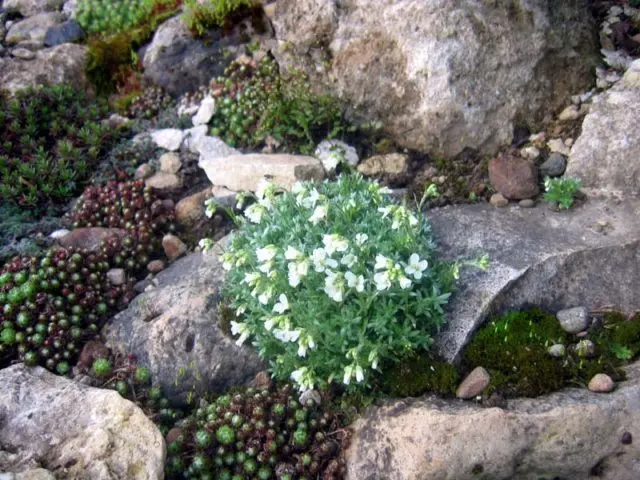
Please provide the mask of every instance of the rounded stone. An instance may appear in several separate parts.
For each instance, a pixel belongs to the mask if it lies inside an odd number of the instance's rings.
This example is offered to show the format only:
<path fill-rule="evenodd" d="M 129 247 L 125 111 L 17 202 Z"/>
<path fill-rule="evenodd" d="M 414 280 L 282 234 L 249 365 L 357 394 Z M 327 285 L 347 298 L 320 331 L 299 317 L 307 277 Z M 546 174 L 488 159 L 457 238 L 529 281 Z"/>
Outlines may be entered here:
<path fill-rule="evenodd" d="M 522 158 L 510 155 L 501 155 L 489 161 L 489 178 L 494 188 L 506 198 L 517 200 L 531 198 L 537 195 L 539 191 L 538 182 L 538 171 L 536 166 L 529 161 Z"/>
<path fill-rule="evenodd" d="M 590 381 L 588 385 L 588 389 L 593 392 L 598 393 L 609 393 L 615 388 L 615 384 L 611 377 L 606 374 L 601 373 L 595 375 Z"/>
<path fill-rule="evenodd" d="M 562 328 L 568 333 L 576 334 L 587 329 L 589 325 L 589 310 L 585 307 L 579 306 L 581 307 L 576 307 L 562 310 L 556 313 L 556 317 L 560 323 Z"/>
<path fill-rule="evenodd" d="M 490 200 L 490 204 L 496 207 L 506 207 L 509 203 L 509 201 L 500 193 L 496 193 L 491 196 Z"/>
<path fill-rule="evenodd" d="M 552 153 L 545 162 L 542 163 L 539 168 L 541 177 L 547 177 L 545 176 L 553 177 L 558 177 L 563 175 L 566 169 L 567 164 L 567 160 L 565 156 L 561 154 L 557 153 Z"/>
<path fill-rule="evenodd" d="M 558 358 L 564 357 L 566 352 L 565 346 L 562 344 L 555 344 L 551 346 L 550 346 L 547 351 L 550 356 Z"/>
<path fill-rule="evenodd" d="M 156 274 L 165 269 L 165 263 L 161 260 L 153 260 L 149 262 L 147 266 L 147 270 L 151 273 Z"/>
<path fill-rule="evenodd" d="M 535 201 L 532 199 L 524 199 L 519 202 L 519 206 L 522 208 L 533 208 L 535 205 Z"/>
<path fill-rule="evenodd" d="M 463 381 L 459 386 L 456 392 L 456 397 L 463 399 L 470 399 L 475 397 L 481 393 L 489 385 L 491 377 L 484 367 L 476 367 Z"/>

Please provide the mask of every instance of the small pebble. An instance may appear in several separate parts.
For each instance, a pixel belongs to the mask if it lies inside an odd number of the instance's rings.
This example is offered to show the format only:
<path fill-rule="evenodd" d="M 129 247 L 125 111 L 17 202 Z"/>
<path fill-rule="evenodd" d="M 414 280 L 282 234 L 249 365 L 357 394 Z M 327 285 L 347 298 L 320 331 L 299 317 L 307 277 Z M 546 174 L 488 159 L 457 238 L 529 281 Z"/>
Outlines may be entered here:
<path fill-rule="evenodd" d="M 564 345 L 562 344 L 554 344 L 548 348 L 548 354 L 553 357 L 560 358 L 565 356 L 566 350 Z"/>
<path fill-rule="evenodd" d="M 535 201 L 532 199 L 524 199 L 519 202 L 519 206 L 522 208 L 533 208 L 535 205 Z"/>
<path fill-rule="evenodd" d="M 144 180 L 150 177 L 154 174 L 154 169 L 150 164 L 146 163 L 141 165 L 136 169 L 134 176 L 134 180 Z"/>
<path fill-rule="evenodd" d="M 565 309 L 557 312 L 556 316 L 565 332 L 575 334 L 587 329 L 589 325 L 589 320 L 588 316 L 589 312 L 586 307 L 573 307 L 575 308 Z"/>
<path fill-rule="evenodd" d="M 632 444 L 633 440 L 632 434 L 629 432 L 625 431 L 622 436 L 621 443 L 625 445 L 628 445 Z"/>
<path fill-rule="evenodd" d="M 487 371 L 482 367 L 476 367 L 463 381 L 459 386 L 456 392 L 457 398 L 466 399 L 471 399 L 482 393 L 483 390 L 489 385 L 491 377 Z"/>
<path fill-rule="evenodd" d="M 592 341 L 587 339 L 582 339 L 575 347 L 575 351 L 577 356 L 581 358 L 593 358 L 595 355 L 595 346 Z"/>
<path fill-rule="evenodd" d="M 162 246 L 167 257 L 171 261 L 175 260 L 187 252 L 187 247 L 176 235 L 168 234 L 163 237 L 162 242 Z"/>
<path fill-rule="evenodd" d="M 112 269 L 107 272 L 106 275 L 111 284 L 115 286 L 123 285 L 126 281 L 126 274 L 124 269 L 119 268 L 115 269 Z"/>
<path fill-rule="evenodd" d="M 153 274 L 156 274 L 165 269 L 165 263 L 161 260 L 153 260 L 148 263 L 147 268 L 148 271 Z"/>
<path fill-rule="evenodd" d="M 610 392 L 615 388 L 615 384 L 611 377 L 605 374 L 601 373 L 595 375 L 590 381 L 588 385 L 588 389 L 593 392 L 598 393 L 606 393 Z"/>
<path fill-rule="evenodd" d="M 579 109 L 576 105 L 572 105 L 567 107 L 559 114 L 558 119 L 561 121 L 569 121 L 578 119 L 580 117 L 580 113 Z"/>
<path fill-rule="evenodd" d="M 494 206 L 499 208 L 506 207 L 509 203 L 509 202 L 502 194 L 498 193 L 491 195 L 490 202 L 490 204 Z"/>

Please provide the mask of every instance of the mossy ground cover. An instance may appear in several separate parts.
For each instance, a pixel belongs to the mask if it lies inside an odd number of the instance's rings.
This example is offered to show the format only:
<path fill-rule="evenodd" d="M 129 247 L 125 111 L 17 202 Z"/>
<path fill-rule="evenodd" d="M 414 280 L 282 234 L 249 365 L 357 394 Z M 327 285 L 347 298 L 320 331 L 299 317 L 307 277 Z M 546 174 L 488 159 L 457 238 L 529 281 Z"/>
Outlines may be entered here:
<path fill-rule="evenodd" d="M 461 364 L 457 368 L 441 361 L 429 354 L 414 356 L 404 359 L 388 370 L 380 379 L 379 388 L 383 394 L 395 397 L 416 396 L 433 393 L 446 397 L 452 397 L 461 379 L 475 367 L 482 366 L 491 374 L 491 382 L 484 395 L 497 393 L 506 398 L 521 397 L 535 397 L 567 387 L 585 387 L 595 374 L 606 373 L 615 381 L 625 380 L 623 367 L 640 354 L 640 313 L 630 318 L 619 313 L 611 312 L 598 315 L 585 336 L 580 338 L 563 331 L 555 316 L 537 308 L 531 310 L 511 312 L 491 319 L 478 331 L 463 353 Z M 581 340 L 590 340 L 595 346 L 595 354 L 589 358 L 582 357 L 571 347 Z M 561 358 L 551 357 L 547 348 L 555 344 L 564 344 L 567 353 Z"/>

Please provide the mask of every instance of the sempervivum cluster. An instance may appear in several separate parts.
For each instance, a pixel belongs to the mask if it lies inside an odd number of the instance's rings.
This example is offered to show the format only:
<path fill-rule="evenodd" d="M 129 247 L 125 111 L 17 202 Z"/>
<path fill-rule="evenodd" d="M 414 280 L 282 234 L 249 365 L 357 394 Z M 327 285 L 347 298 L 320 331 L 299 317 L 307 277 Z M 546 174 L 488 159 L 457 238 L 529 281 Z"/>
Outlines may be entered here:
<path fill-rule="evenodd" d="M 300 405 L 289 385 L 277 391 L 247 389 L 243 392 L 222 396 L 210 404 L 204 404 L 196 411 L 195 416 L 178 423 L 178 427 L 169 432 L 167 439 L 169 457 L 167 463 L 168 478 L 213 478 L 221 480 L 252 479 L 266 480 L 273 479 L 285 480 L 318 478 L 327 479 L 343 479 L 345 467 L 339 456 L 347 435 L 340 427 L 337 416 L 324 412 L 311 401 L 305 406 Z"/>
<path fill-rule="evenodd" d="M 164 230 L 171 231 L 175 230 L 173 205 L 156 198 L 151 188 L 145 186 L 144 181 L 133 181 L 121 182 L 111 181 L 103 186 L 90 186 L 85 191 L 72 215 L 74 222 L 74 228 L 83 227 L 99 227 L 120 228 L 133 231 L 145 228 L 151 233 L 157 233 Z"/>
<path fill-rule="evenodd" d="M 216 99 L 217 109 L 210 123 L 212 127 L 211 134 L 220 137 L 228 144 L 232 146 L 250 146 L 259 144 L 264 140 L 258 130 L 261 115 L 267 108 L 270 94 L 278 80 L 278 70 L 274 60 L 266 56 L 258 62 L 244 63 L 234 62 L 229 65 L 222 76 L 211 82 L 210 89 L 212 94 Z"/>
<path fill-rule="evenodd" d="M 157 116 L 159 112 L 169 107 L 173 102 L 173 98 L 161 88 L 157 86 L 151 86 L 144 89 L 141 94 L 133 99 L 127 110 L 127 116 L 129 117 L 141 119 L 151 119 Z"/>
<path fill-rule="evenodd" d="M 133 297 L 133 285 L 129 283 L 119 286 L 112 285 L 107 278 L 106 273 L 110 267 L 107 256 L 103 253 L 96 253 L 60 248 L 51 251 L 43 258 L 31 257 L 15 258 L 0 269 L 0 368 L 18 358 L 30 366 L 40 364 L 63 375 L 69 372 L 71 363 L 79 352 L 79 348 L 88 337 L 96 334 L 110 311 L 124 307 Z"/>

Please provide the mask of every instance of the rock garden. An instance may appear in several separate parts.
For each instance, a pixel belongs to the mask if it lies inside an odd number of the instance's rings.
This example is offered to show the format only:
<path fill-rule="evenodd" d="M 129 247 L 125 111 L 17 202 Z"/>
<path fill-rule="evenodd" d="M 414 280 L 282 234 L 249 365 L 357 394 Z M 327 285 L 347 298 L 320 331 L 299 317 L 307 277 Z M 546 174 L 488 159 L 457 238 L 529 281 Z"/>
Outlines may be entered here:
<path fill-rule="evenodd" d="M 0 479 L 209 479 L 230 480 L 579 479 L 634 480 L 640 478 L 640 4 L 635 0 L 542 1 L 365 0 L 0 0 Z"/>

